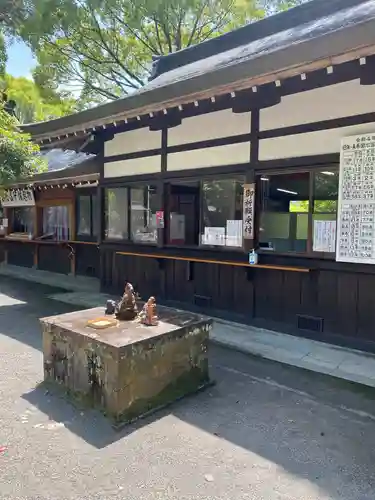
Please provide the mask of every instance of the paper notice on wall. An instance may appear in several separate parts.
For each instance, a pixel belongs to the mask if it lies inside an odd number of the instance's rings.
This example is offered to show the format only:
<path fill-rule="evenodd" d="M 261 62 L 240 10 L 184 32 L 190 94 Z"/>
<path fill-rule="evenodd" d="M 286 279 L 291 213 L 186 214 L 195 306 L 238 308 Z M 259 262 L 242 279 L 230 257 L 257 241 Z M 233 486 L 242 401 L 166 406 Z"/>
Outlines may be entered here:
<path fill-rule="evenodd" d="M 243 243 L 243 220 L 227 220 L 226 227 L 226 245 L 234 247 L 241 247 Z"/>
<path fill-rule="evenodd" d="M 181 243 L 185 242 L 185 216 L 174 212 L 170 214 L 170 242 L 172 243 L 177 242 Z"/>
<path fill-rule="evenodd" d="M 325 252 L 334 253 L 336 244 L 336 221 L 319 220 L 315 220 L 314 223 L 313 246 L 313 251 L 318 252 Z"/>
<path fill-rule="evenodd" d="M 219 227 L 206 227 L 205 229 L 204 238 L 205 244 L 209 245 L 218 246 L 225 246 L 225 228 Z"/>
<path fill-rule="evenodd" d="M 8 218 L 4 218 L 2 222 L 2 224 L 4 228 L 8 228 Z"/>
<path fill-rule="evenodd" d="M 340 262 L 375 264 L 375 132 L 368 134 L 342 138 L 340 161 L 340 177 L 338 207 L 337 240 L 336 260 Z"/>

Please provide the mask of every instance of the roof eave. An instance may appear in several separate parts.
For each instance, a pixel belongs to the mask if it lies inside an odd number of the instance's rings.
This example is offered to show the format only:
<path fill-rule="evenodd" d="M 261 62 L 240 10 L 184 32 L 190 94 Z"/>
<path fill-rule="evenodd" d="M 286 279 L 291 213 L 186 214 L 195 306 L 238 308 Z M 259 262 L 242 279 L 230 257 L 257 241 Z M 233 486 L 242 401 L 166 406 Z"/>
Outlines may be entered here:
<path fill-rule="evenodd" d="M 78 114 L 43 123 L 25 126 L 24 130 L 32 134 L 34 140 L 39 142 L 53 136 L 74 134 L 83 129 L 87 131 L 114 122 L 159 111 L 168 108 L 213 96 L 257 86 L 277 80 L 281 80 L 298 75 L 374 54 L 375 50 L 374 38 L 375 20 L 371 19 L 367 22 L 329 33 L 321 37 L 304 41 L 259 57 L 255 59 L 236 64 L 167 85 L 142 91 L 136 94 Z M 164 95 L 167 87 L 169 91 L 168 99 Z M 304 55 L 311 54 L 308 62 Z M 354 48 L 352 40 L 356 40 Z M 283 64 L 280 68 L 280 60 Z"/>

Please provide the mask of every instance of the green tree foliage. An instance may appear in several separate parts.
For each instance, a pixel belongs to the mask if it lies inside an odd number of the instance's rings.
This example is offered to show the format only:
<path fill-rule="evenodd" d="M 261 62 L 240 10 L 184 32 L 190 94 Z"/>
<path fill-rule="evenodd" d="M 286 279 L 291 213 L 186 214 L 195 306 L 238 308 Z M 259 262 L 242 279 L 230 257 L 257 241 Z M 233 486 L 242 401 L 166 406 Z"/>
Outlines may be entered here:
<path fill-rule="evenodd" d="M 45 166 L 40 156 L 38 155 L 39 147 L 31 142 L 29 135 L 24 133 L 19 130 L 17 120 L 6 112 L 1 104 L 0 109 L 0 188 L 21 178 L 29 177 L 38 171 L 44 170 Z"/>
<path fill-rule="evenodd" d="M 44 87 L 30 79 L 23 77 L 13 77 L 10 75 L 5 75 L 3 79 L 0 78 L 0 85 L 2 89 L 6 91 L 8 98 L 15 101 L 16 105 L 15 113 L 20 123 L 29 123 L 57 118 L 71 113 L 75 111 L 76 102 L 72 97 L 60 94 L 57 90 L 52 87 Z"/>
<path fill-rule="evenodd" d="M 142 86 L 147 79 L 151 66 L 152 56 L 165 55 L 201 42 L 263 17 L 269 13 L 300 1 L 261 0 L 29 0 L 33 6 L 28 5 L 26 18 L 18 27 L 18 32 L 33 49 L 39 62 L 38 77 L 45 82 L 53 81 L 63 87 L 80 92 L 84 105 L 88 102 L 92 104 L 126 95 Z"/>

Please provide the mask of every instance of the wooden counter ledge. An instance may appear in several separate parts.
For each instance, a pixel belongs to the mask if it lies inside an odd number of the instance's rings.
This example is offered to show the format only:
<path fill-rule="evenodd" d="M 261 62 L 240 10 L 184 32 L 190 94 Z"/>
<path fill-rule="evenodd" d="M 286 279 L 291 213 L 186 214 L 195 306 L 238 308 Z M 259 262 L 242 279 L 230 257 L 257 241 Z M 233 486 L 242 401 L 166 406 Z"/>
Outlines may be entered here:
<path fill-rule="evenodd" d="M 193 257 L 179 257 L 166 255 L 156 254 L 152 254 L 129 252 L 116 252 L 116 255 L 123 255 L 145 257 L 158 259 L 162 259 L 177 260 L 195 262 L 217 264 L 223 265 L 227 265 L 239 267 L 250 267 L 266 269 L 271 270 L 277 270 L 294 272 L 307 273 L 311 272 L 309 268 L 295 267 L 284 266 L 278 265 L 272 265 L 260 264 L 252 265 L 246 262 L 225 261 L 221 261 L 205 259 L 201 259 Z"/>

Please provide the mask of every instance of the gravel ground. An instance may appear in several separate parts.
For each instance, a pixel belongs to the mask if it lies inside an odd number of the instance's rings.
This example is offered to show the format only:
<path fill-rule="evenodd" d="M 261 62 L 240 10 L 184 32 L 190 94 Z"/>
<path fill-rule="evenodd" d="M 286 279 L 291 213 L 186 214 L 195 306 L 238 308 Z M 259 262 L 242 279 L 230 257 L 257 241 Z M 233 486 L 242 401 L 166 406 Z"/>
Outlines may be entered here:
<path fill-rule="evenodd" d="M 98 413 L 75 408 L 64 400 L 48 393 L 38 385 L 42 379 L 41 338 L 38 317 L 69 311 L 69 307 L 49 300 L 45 297 L 60 290 L 0 278 L 0 500 L 48 500 L 107 500 L 206 499 L 235 500 L 239 499 L 276 500 L 375 500 L 375 391 L 212 346 L 210 355 L 213 375 L 217 383 L 213 388 L 172 406 L 167 410 L 118 432 L 113 431 L 107 421 Z"/>

